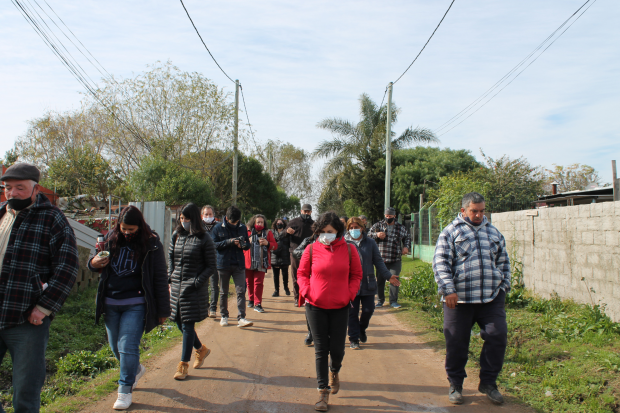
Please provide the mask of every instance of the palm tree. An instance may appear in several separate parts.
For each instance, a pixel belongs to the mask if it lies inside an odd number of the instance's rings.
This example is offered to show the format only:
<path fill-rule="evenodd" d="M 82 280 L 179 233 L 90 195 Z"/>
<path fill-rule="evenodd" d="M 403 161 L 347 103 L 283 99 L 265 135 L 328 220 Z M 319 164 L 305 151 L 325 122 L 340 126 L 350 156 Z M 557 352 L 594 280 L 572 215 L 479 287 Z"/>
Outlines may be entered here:
<path fill-rule="evenodd" d="M 379 181 L 384 182 L 385 172 L 377 165 L 386 155 L 385 139 L 387 116 L 387 105 L 379 107 L 366 93 L 360 96 L 360 112 L 361 120 L 356 124 L 340 118 L 328 118 L 318 123 L 316 127 L 333 132 L 334 138 L 328 141 L 322 141 L 313 152 L 313 157 L 327 159 L 324 169 L 329 180 L 324 187 L 324 191 L 330 191 L 337 187 L 340 196 L 350 199 L 355 199 L 365 212 L 375 219 L 380 218 L 384 187 Z M 392 151 L 402 149 L 415 143 L 419 144 L 438 143 L 439 141 L 430 129 L 409 127 L 396 138 L 396 133 L 392 132 Z M 400 110 L 392 103 L 392 124 L 396 123 Z"/>

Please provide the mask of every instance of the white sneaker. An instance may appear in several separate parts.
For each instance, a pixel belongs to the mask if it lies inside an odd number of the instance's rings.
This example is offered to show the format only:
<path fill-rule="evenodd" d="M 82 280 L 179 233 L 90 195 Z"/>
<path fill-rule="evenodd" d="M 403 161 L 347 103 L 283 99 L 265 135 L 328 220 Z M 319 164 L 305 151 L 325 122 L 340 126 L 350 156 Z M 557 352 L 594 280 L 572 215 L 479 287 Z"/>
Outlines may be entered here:
<path fill-rule="evenodd" d="M 243 318 L 238 321 L 238 327 L 242 328 L 247 327 L 249 327 L 253 325 L 253 322 L 250 321 L 244 318 Z"/>
<path fill-rule="evenodd" d="M 132 390 L 135 389 L 141 377 L 145 374 L 146 370 L 146 369 L 141 363 L 139 366 L 138 372 L 136 375 L 134 383 L 132 386 Z"/>
<path fill-rule="evenodd" d="M 113 406 L 113 409 L 118 410 L 123 410 L 127 409 L 131 406 L 132 402 L 132 395 L 131 393 L 127 394 L 122 393 L 118 393 L 118 397 L 116 401 Z"/>
<path fill-rule="evenodd" d="M 228 326 L 228 317 L 221 317 L 220 324 L 222 326 Z"/>

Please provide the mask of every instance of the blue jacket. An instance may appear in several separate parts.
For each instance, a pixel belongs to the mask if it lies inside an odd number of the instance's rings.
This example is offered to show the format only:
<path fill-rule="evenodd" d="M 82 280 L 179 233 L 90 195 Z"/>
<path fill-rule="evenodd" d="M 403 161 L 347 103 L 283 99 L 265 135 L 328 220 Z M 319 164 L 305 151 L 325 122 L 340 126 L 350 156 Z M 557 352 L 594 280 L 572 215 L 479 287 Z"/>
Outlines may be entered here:
<path fill-rule="evenodd" d="M 360 296 L 376 295 L 377 289 L 377 284 L 375 276 L 375 267 L 378 275 L 388 280 L 393 276 L 387 268 L 382 258 L 378 247 L 375 241 L 362 232 L 362 238 L 357 247 L 362 265 L 362 271 L 363 275 L 358 294 Z M 347 232 L 344 239 L 355 246 L 356 244 Z"/>
<path fill-rule="evenodd" d="M 244 249 L 249 249 L 250 245 L 247 228 L 243 223 L 233 226 L 225 220 L 217 224 L 213 229 L 211 233 L 217 252 L 217 269 L 224 269 L 233 266 L 237 266 L 245 270 L 245 259 L 243 250 L 237 246 L 231 238 L 236 238 L 243 237 L 246 246 Z"/>

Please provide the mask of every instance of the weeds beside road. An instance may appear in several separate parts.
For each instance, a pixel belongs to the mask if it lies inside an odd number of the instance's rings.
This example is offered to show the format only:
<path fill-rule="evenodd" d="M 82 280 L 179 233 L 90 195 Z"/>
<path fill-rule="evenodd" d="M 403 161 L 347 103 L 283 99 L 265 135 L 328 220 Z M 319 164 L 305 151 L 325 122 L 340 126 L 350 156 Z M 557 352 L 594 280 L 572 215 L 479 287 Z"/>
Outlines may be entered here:
<path fill-rule="evenodd" d="M 620 324 L 612 322 L 598 306 L 582 305 L 569 300 L 562 300 L 558 297 L 543 299 L 530 295 L 522 286 L 518 267 L 514 272 L 513 289 L 507 298 L 508 346 L 503 370 L 497 382 L 504 392 L 541 411 L 548 412 L 618 412 L 620 408 Z M 439 300 L 431 266 L 418 260 L 404 258 L 403 265 L 401 293 L 403 309 L 398 315 L 401 320 L 411 325 L 418 331 L 429 331 L 423 337 L 440 351 L 444 349 L 442 304 Z M 477 380 L 479 357 L 483 342 L 479 335 L 479 327 L 474 325 L 470 347 L 470 357 L 467 367 L 470 380 Z"/>

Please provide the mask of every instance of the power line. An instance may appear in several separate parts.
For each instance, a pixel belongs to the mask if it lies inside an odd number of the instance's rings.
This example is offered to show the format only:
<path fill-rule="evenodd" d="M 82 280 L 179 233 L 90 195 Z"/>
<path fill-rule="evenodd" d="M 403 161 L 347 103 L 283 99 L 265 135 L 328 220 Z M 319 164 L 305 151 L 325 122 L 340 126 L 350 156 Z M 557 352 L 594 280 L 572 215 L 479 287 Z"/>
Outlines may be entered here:
<path fill-rule="evenodd" d="M 496 96 L 516 79 L 522 73 L 530 66 L 570 28 L 597 0 L 588 0 L 580 7 L 540 44 L 522 60 L 505 75 L 483 94 L 454 116 L 437 128 L 437 132 L 445 129 L 453 125 L 452 127 L 441 134 L 441 137 L 462 123 L 478 111 L 488 103 Z M 528 64 L 527 62 L 541 49 L 573 18 L 575 19 L 558 35 L 533 59 Z M 470 111 L 498 88 L 500 89 L 487 100 L 476 108 L 473 112 Z M 589 2 L 593 2 L 575 18 L 574 18 Z M 511 78 L 512 75 L 520 69 L 524 65 L 526 66 Z M 463 119 L 459 121 L 459 119 L 466 115 L 469 111 L 470 113 Z M 503 87 L 499 87 L 509 79 L 510 79 Z"/>
<path fill-rule="evenodd" d="M 246 106 L 243 90 L 243 88 L 240 83 L 240 89 L 243 103 L 244 109 L 245 112 L 248 125 L 249 128 L 254 142 L 256 145 L 256 142 L 254 134 L 252 130 L 249 118 L 248 112 Z"/>
<path fill-rule="evenodd" d="M 191 23 L 199 37 L 204 46 L 215 63 L 222 72 L 231 82 L 235 83 L 235 82 L 223 69 L 210 51 L 199 32 L 190 15 L 182 0 L 180 0 L 181 3 Z"/>
<path fill-rule="evenodd" d="M 448 8 L 429 38 L 422 48 L 418 54 L 412 62 L 407 68 L 392 84 L 396 84 L 407 72 L 412 66 L 421 54 L 430 41 L 450 10 L 455 1 L 456 0 L 452 0 L 449 7 Z"/>

